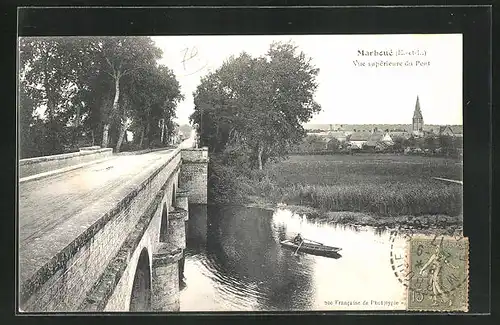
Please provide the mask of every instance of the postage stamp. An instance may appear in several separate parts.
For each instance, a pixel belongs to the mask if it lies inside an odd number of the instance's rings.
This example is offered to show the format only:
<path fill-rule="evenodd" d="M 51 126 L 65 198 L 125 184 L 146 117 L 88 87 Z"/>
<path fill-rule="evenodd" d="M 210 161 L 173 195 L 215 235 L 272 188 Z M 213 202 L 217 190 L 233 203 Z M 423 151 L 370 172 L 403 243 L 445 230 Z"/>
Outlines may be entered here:
<path fill-rule="evenodd" d="M 414 236 L 408 242 L 408 256 L 407 310 L 416 311 L 468 311 L 469 257 L 468 253 L 469 243 L 467 237 L 427 236 Z"/>

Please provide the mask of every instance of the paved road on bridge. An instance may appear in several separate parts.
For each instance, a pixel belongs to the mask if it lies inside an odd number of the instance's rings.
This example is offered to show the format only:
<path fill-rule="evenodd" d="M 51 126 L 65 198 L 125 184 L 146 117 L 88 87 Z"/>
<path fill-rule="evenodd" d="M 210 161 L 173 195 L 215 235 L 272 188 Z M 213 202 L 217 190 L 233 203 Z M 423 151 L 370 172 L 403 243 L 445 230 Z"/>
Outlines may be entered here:
<path fill-rule="evenodd" d="M 181 148 L 193 148 L 195 147 L 196 137 L 196 131 L 194 130 L 192 130 L 190 137 L 182 142 L 179 146 Z"/>
<path fill-rule="evenodd" d="M 35 180 L 19 183 L 19 217 L 18 221 L 19 229 L 19 253 L 21 282 L 31 275 L 39 268 L 70 243 L 81 233 L 112 208 L 133 188 L 151 175 L 153 171 L 160 167 L 174 150 L 170 149 L 135 155 L 112 156 L 107 160 L 78 169 Z"/>
<path fill-rule="evenodd" d="M 19 183 L 18 229 L 20 276 L 22 283 L 96 221 L 104 214 L 110 210 L 134 188 L 149 176 L 167 160 L 174 150 L 170 149 L 140 154 L 130 154 L 126 153 L 113 156 L 103 161 L 88 165 L 78 169 L 34 180 Z M 190 137 L 180 144 L 179 148 L 190 148 L 194 147 L 196 136 L 194 130 Z"/>
<path fill-rule="evenodd" d="M 19 194 L 19 237 L 21 246 L 27 241 L 40 237 L 49 232 L 57 225 L 70 219 L 83 209 L 113 191 L 119 189 L 135 179 L 159 159 L 165 156 L 165 150 L 141 155 L 128 155 L 113 157 L 103 162 L 87 166 L 83 168 L 37 180 L 20 183 Z"/>

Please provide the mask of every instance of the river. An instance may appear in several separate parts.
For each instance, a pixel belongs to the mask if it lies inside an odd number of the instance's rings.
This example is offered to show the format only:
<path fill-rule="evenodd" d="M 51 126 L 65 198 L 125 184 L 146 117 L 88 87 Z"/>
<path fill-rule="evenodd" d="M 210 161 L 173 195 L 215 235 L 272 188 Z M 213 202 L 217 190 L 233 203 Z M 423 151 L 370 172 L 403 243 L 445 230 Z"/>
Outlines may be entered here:
<path fill-rule="evenodd" d="M 185 283 L 180 295 L 181 311 L 250 311 L 365 310 L 404 309 L 405 291 L 392 269 L 390 258 L 391 252 L 401 247 L 404 238 L 398 237 L 392 242 L 390 233 L 366 227 L 339 226 L 313 221 L 284 209 L 274 211 L 252 208 L 218 207 L 193 204 L 190 208 L 185 267 L 184 271 Z M 280 241 L 295 236 L 299 231 L 303 237 L 341 248 L 341 258 L 335 259 L 300 253 L 295 257 L 293 251 L 281 247 Z"/>

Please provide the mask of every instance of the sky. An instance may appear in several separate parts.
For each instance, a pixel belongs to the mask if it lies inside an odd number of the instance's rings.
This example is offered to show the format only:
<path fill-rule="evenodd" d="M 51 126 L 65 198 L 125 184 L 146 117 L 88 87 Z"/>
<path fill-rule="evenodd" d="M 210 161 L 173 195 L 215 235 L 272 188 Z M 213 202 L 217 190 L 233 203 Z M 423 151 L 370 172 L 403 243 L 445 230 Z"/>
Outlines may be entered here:
<path fill-rule="evenodd" d="M 273 41 L 291 41 L 312 60 L 313 64 L 319 69 L 318 84 L 315 99 L 322 107 L 322 111 L 315 115 L 308 123 L 321 124 L 410 124 L 418 95 L 425 124 L 462 124 L 462 34 L 441 34 L 421 35 L 309 35 L 193 36 L 162 36 L 152 37 L 158 47 L 162 49 L 163 56 L 159 63 L 166 65 L 175 72 L 185 98 L 177 107 L 177 122 L 181 124 L 187 123 L 194 108 L 192 95 L 204 75 L 215 70 L 231 55 L 237 55 L 244 51 L 255 57 L 264 55 Z M 359 51 L 369 52 L 374 51 L 382 52 L 392 50 L 393 56 L 378 56 L 360 55 Z M 379 61 L 400 62 L 402 66 L 369 66 Z M 364 62 L 365 66 L 355 65 L 353 61 Z M 409 54 L 396 56 L 399 50 Z M 405 66 L 406 62 L 411 62 L 413 66 Z"/>

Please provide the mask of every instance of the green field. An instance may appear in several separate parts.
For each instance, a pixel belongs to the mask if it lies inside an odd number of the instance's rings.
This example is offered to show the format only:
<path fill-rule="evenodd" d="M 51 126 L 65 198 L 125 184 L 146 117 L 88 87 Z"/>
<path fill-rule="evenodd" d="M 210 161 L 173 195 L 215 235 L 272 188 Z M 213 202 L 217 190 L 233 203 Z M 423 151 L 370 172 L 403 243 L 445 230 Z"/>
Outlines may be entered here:
<path fill-rule="evenodd" d="M 357 155 L 325 155 L 291 156 L 287 160 L 266 165 L 264 172 L 254 186 L 253 194 L 285 203 L 310 207 L 325 211 L 343 211 L 367 213 L 379 217 L 390 217 L 431 215 L 458 216 L 462 214 L 462 185 L 442 182 L 431 177 L 439 177 L 457 180 L 462 180 L 462 165 L 459 161 L 445 158 L 380 154 L 361 154 Z"/>

